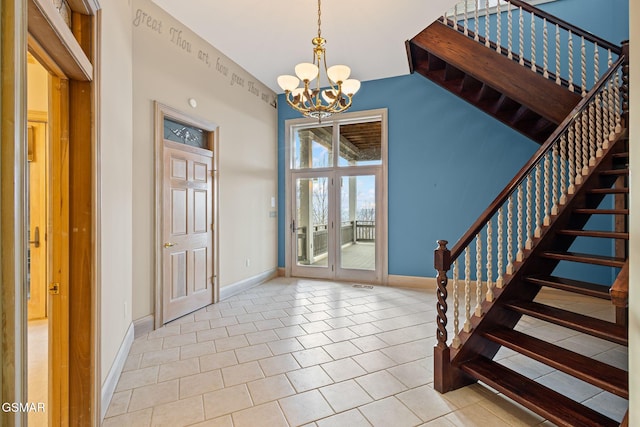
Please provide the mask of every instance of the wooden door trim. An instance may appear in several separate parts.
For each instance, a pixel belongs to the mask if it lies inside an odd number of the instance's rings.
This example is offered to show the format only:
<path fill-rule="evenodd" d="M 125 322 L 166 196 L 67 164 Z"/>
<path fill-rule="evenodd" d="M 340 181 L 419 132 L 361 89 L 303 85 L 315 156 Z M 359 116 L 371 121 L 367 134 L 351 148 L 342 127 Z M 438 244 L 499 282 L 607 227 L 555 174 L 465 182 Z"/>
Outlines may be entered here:
<path fill-rule="evenodd" d="M 2 402 L 27 402 L 26 356 L 26 297 L 24 283 L 26 276 L 25 227 L 23 221 L 18 219 L 24 218 L 24 210 L 26 150 L 26 72 L 26 6 L 22 0 L 3 0 L 0 4 L 0 74 L 2 78 L 2 87 L 0 91 L 0 182 L 0 281 L 0 306 L 4 323 L 0 332 L 1 372 L 0 370 Z M 0 416 L 0 425 L 26 425 L 26 413 L 12 413 L 1 411 Z"/>
<path fill-rule="evenodd" d="M 154 115 L 155 119 L 154 128 L 155 187 L 154 238 L 154 279 L 155 285 L 154 330 L 164 325 L 163 312 L 162 229 L 164 216 L 162 209 L 156 208 L 164 206 L 163 186 L 164 166 L 164 154 L 165 142 L 163 133 L 164 129 L 163 125 L 164 117 L 169 117 L 184 123 L 192 125 L 210 132 L 208 144 L 210 149 L 213 153 L 213 181 L 212 185 L 213 221 L 213 302 L 217 302 L 219 298 L 219 277 L 218 194 L 219 136 L 219 128 L 216 124 L 184 113 L 178 110 L 158 102 L 154 100 Z M 181 149 L 195 151 L 201 153 L 201 149 L 185 146 Z"/>

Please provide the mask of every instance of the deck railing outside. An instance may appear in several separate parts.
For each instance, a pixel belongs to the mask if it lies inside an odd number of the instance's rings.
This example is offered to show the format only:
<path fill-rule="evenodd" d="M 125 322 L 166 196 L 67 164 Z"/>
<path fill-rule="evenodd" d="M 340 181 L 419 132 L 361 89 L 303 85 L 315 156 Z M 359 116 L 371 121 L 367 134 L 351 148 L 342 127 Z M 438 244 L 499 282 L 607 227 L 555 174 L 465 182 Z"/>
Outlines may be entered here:
<path fill-rule="evenodd" d="M 362 241 L 370 242 L 375 241 L 375 221 L 354 220 L 342 222 L 340 234 L 341 238 L 341 245 Z M 322 256 L 328 252 L 328 234 L 329 232 L 327 223 L 313 226 L 313 253 L 314 257 Z M 297 235 L 298 261 L 308 260 L 307 247 L 307 241 L 308 235 L 306 226 L 297 228 Z"/>

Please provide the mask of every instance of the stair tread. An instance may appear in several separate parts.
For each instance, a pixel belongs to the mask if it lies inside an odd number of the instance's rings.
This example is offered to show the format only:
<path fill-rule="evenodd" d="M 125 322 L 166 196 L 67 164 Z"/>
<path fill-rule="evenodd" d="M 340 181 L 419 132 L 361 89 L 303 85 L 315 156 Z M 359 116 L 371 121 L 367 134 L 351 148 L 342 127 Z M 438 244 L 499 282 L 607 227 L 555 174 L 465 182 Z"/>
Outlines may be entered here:
<path fill-rule="evenodd" d="M 600 175 L 628 175 L 629 173 L 629 169 L 627 168 L 620 168 L 622 169 L 618 169 L 604 170 L 599 172 Z"/>
<path fill-rule="evenodd" d="M 618 257 L 612 257 L 603 255 L 587 254 L 572 252 L 566 252 L 544 251 L 541 256 L 548 258 L 559 260 L 563 260 L 577 262 L 608 266 L 622 268 L 626 260 L 626 259 Z"/>
<path fill-rule="evenodd" d="M 578 230 L 564 229 L 558 231 L 559 234 L 576 236 L 583 237 L 590 237 L 607 238 L 629 240 L 629 233 L 625 232 L 606 231 L 590 230 Z"/>
<path fill-rule="evenodd" d="M 483 334 L 487 338 L 522 354 L 568 374 L 628 400 L 628 372 L 621 369 L 542 340 L 515 330 L 504 328 L 498 328 Z"/>
<path fill-rule="evenodd" d="M 598 194 L 628 194 L 630 189 L 626 188 L 596 188 L 594 189 L 588 190 L 589 193 Z"/>
<path fill-rule="evenodd" d="M 626 346 L 628 345 L 628 336 L 626 327 L 621 325 L 573 312 L 539 303 L 526 301 L 513 301 L 504 305 L 505 307 L 514 311 L 524 314 L 568 328 L 615 343 Z"/>
<path fill-rule="evenodd" d="M 588 214 L 592 215 L 594 214 L 599 215 L 597 214 L 612 215 L 629 215 L 629 209 L 596 209 L 580 208 L 573 211 L 574 213 L 583 214 Z"/>
<path fill-rule="evenodd" d="M 609 289 L 610 287 L 594 283 L 582 281 L 554 276 L 546 276 L 539 275 L 535 276 L 529 276 L 525 278 L 526 281 L 540 285 L 573 292 L 604 299 L 610 299 Z"/>
<path fill-rule="evenodd" d="M 463 364 L 460 368 L 466 372 L 491 386 L 517 402 L 559 425 L 571 425 L 575 427 L 598 426 L 619 426 L 617 422 L 567 397 L 501 365 L 485 358 L 477 358 Z"/>

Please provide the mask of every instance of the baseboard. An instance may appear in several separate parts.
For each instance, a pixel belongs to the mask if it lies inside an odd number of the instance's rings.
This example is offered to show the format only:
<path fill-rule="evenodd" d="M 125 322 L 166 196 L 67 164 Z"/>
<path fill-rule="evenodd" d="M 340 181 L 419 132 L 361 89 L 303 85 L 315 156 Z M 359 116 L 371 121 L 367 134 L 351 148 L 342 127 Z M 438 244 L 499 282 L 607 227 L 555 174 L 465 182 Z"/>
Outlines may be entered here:
<path fill-rule="evenodd" d="M 274 268 L 267 271 L 252 277 L 243 280 L 220 288 L 220 300 L 224 300 L 232 296 L 252 288 L 272 278 L 276 277 L 278 272 L 276 268 Z"/>
<path fill-rule="evenodd" d="M 283 267 L 278 267 L 277 270 L 277 276 L 280 277 L 285 277 L 286 275 L 286 269 Z"/>
<path fill-rule="evenodd" d="M 141 336 L 154 330 L 154 322 L 155 320 L 153 315 L 148 315 L 138 319 L 133 322 L 134 328 L 134 338 L 137 338 Z"/>
<path fill-rule="evenodd" d="M 118 381 L 123 369 L 129 353 L 132 344 L 134 340 L 134 323 L 132 322 L 127 331 L 115 359 L 103 384 L 101 390 L 101 421 L 103 420 L 107 411 Z"/>
<path fill-rule="evenodd" d="M 388 286 L 414 289 L 433 290 L 437 289 L 437 283 L 435 277 L 401 276 L 403 275 L 388 275 Z"/>

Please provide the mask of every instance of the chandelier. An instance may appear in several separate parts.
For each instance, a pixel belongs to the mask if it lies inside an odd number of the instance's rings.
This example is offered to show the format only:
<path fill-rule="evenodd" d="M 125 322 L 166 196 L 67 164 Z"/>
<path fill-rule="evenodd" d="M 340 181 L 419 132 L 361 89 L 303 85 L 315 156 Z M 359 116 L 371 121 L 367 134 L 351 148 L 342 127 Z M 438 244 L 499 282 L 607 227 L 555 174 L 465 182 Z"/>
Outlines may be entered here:
<path fill-rule="evenodd" d="M 318 28 L 317 37 L 312 38 L 313 50 L 313 63 L 301 63 L 295 66 L 295 76 L 289 75 L 282 75 L 277 78 L 278 85 L 284 90 L 287 103 L 294 109 L 306 116 L 321 119 L 347 110 L 352 105 L 352 97 L 360 89 L 360 81 L 349 78 L 351 70 L 347 65 L 335 65 L 327 68 L 325 49 L 324 45 L 326 41 L 321 35 L 321 0 L 318 0 Z M 323 69 L 327 79 L 321 78 L 321 73 Z M 323 89 L 321 80 L 327 82 Z M 304 85 L 299 87 L 300 80 Z"/>

